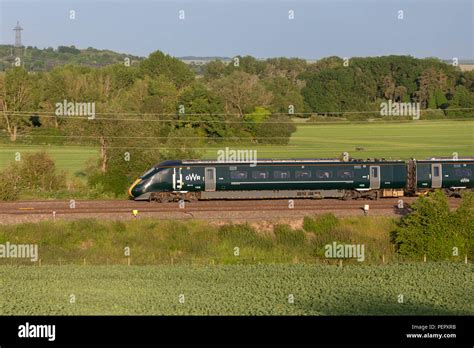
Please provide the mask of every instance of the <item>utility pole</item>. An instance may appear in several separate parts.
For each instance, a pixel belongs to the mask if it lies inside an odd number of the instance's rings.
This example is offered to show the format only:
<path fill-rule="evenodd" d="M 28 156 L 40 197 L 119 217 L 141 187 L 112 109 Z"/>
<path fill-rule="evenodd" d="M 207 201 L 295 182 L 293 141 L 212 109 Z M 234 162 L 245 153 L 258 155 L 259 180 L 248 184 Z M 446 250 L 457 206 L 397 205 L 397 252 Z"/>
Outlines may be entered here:
<path fill-rule="evenodd" d="M 16 25 L 13 29 L 14 32 L 15 30 L 15 42 L 13 52 L 14 57 L 15 61 L 14 65 L 18 66 L 19 62 L 22 66 L 22 58 L 19 58 L 24 56 L 24 51 L 22 50 L 23 46 L 21 40 L 21 32 L 23 29 L 20 25 L 19 21 L 18 20 Z"/>
<path fill-rule="evenodd" d="M 21 31 L 24 30 L 20 25 L 18 20 L 17 23 L 17 24 L 13 29 L 15 32 L 15 48 L 20 48 L 22 47 L 21 36 Z"/>

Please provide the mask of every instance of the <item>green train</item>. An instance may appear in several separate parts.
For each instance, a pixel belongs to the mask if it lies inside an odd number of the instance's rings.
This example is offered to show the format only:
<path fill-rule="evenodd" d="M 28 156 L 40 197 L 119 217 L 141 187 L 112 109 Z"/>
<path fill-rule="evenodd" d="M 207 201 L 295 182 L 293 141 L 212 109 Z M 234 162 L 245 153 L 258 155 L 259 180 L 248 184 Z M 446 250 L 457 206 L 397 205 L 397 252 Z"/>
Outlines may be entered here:
<path fill-rule="evenodd" d="M 386 197 L 399 197 L 407 195 L 419 195 L 435 189 L 443 189 L 449 196 L 457 196 L 464 190 L 474 190 L 474 158 L 433 158 L 425 160 L 396 161 L 390 160 L 358 160 L 346 158 L 340 159 L 290 159 L 284 160 L 262 159 L 253 163 L 245 162 L 228 162 L 201 160 L 172 160 L 159 163 L 137 179 L 129 189 L 129 195 L 136 200 L 152 200 L 160 202 L 169 202 L 183 199 L 188 201 L 199 200 L 303 198 L 376 199 Z"/>

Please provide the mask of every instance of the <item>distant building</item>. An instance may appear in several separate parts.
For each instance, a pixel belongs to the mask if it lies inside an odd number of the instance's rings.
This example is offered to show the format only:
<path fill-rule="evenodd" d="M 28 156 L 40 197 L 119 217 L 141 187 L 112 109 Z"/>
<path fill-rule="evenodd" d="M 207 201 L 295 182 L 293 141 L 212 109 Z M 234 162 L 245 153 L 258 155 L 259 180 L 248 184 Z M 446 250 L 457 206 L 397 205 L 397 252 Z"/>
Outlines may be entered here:
<path fill-rule="evenodd" d="M 461 70 L 462 71 L 473 71 L 474 69 L 474 64 L 460 64 L 459 67 Z"/>

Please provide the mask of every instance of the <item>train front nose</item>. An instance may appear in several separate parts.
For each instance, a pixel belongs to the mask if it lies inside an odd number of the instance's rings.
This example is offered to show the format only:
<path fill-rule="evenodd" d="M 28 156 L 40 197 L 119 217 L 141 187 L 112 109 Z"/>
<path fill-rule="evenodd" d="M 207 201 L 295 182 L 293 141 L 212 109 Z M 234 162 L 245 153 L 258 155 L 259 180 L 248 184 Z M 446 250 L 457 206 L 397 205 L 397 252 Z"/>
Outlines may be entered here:
<path fill-rule="evenodd" d="M 144 189 L 142 181 L 143 180 L 139 178 L 132 184 L 128 191 L 130 197 L 134 198 L 139 196 L 143 194 L 144 193 Z"/>

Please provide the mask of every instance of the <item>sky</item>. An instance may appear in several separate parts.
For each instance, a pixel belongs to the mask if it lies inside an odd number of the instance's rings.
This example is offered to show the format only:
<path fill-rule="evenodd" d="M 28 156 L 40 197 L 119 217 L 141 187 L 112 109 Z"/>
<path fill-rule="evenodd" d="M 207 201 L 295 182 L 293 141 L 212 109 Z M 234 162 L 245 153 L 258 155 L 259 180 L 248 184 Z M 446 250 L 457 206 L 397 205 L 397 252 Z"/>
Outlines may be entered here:
<path fill-rule="evenodd" d="M 41 48 L 74 45 L 79 48 L 93 47 L 142 56 L 146 56 L 157 49 L 174 56 L 222 56 L 251 55 L 259 58 L 278 57 L 298 57 L 306 59 L 317 59 L 334 55 L 342 57 L 367 56 L 377 56 L 393 54 L 410 55 L 417 57 L 437 57 L 443 59 L 474 59 L 474 0 L 277 0 L 121 0 L 0 0 L 0 44 L 14 44 L 13 28 L 18 20 L 24 29 L 22 33 L 23 44 Z M 75 11 L 75 19 L 70 18 L 70 10 Z M 184 11 L 184 19 L 179 18 L 180 10 Z M 294 19 L 289 19 L 290 11 L 294 11 Z"/>

